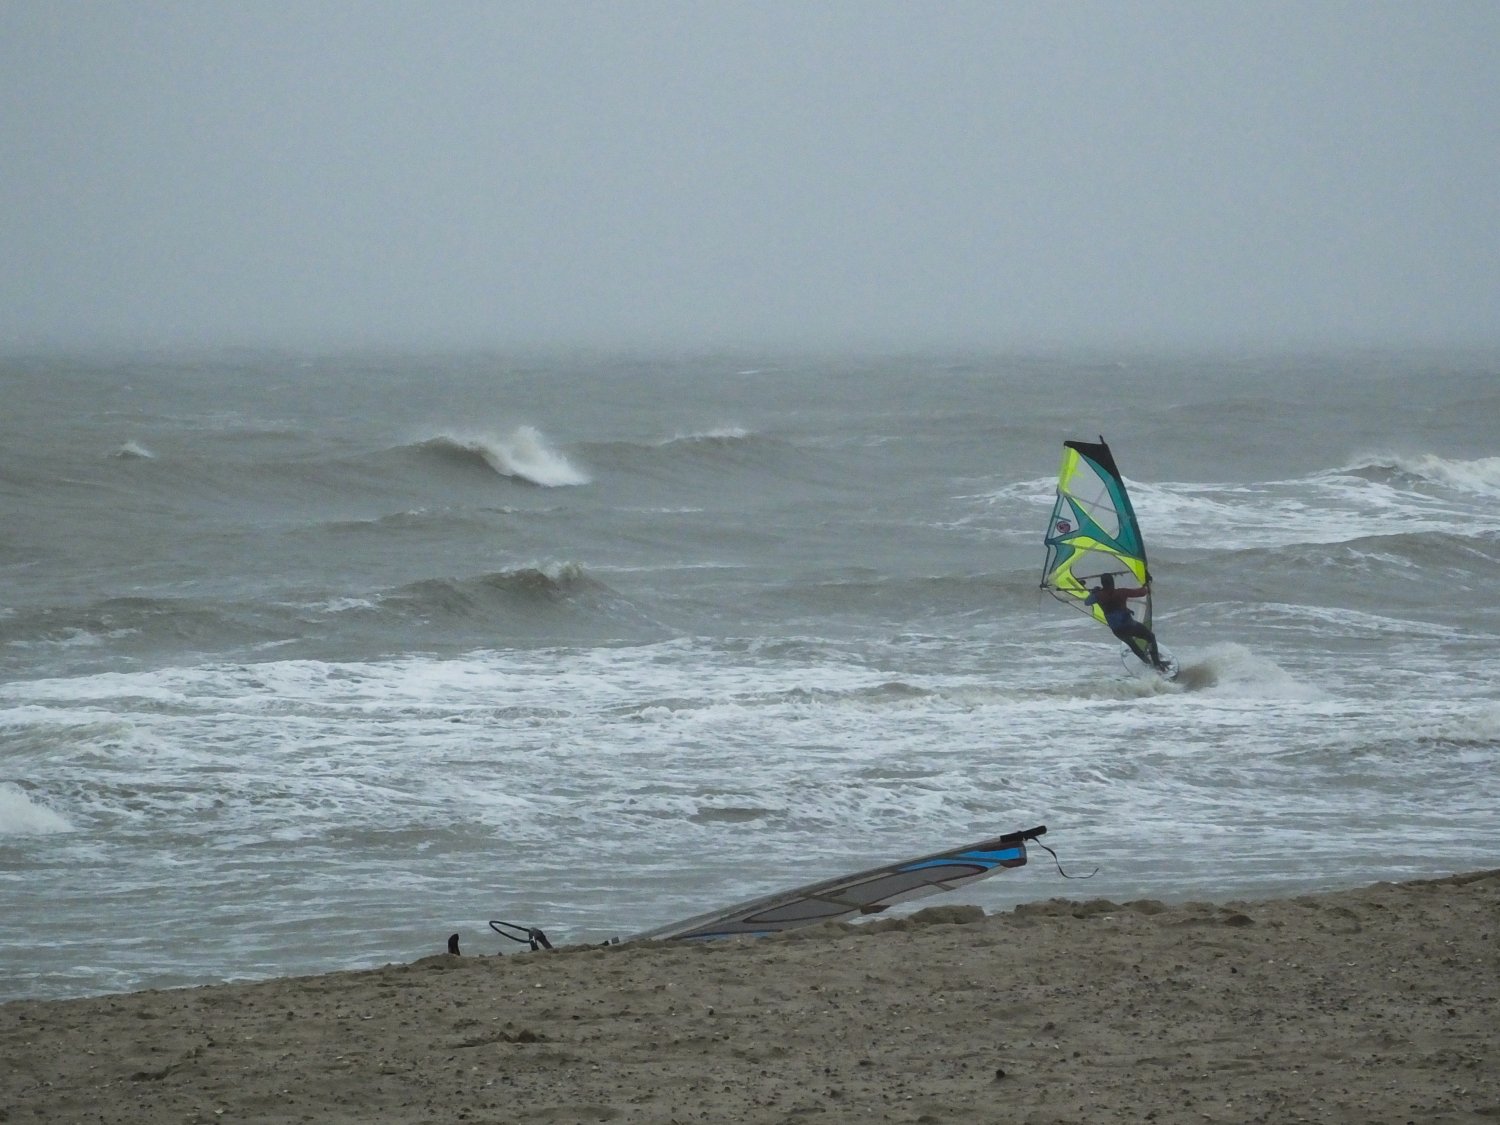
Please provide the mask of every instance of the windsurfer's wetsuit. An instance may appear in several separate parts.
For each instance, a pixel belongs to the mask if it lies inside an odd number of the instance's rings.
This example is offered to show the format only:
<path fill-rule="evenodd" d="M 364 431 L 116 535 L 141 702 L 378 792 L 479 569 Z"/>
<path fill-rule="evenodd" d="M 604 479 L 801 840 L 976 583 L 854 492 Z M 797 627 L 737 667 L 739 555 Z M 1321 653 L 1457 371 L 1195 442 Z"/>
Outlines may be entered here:
<path fill-rule="evenodd" d="M 1160 669 L 1161 663 L 1157 642 L 1153 632 L 1142 623 L 1135 619 L 1128 605 L 1128 599 L 1144 597 L 1149 593 L 1145 588 L 1107 588 L 1102 586 L 1092 590 L 1085 599 L 1084 605 L 1098 605 L 1103 612 L 1106 623 L 1116 637 L 1128 644 L 1131 637 L 1144 639 L 1148 644 L 1151 663 Z"/>

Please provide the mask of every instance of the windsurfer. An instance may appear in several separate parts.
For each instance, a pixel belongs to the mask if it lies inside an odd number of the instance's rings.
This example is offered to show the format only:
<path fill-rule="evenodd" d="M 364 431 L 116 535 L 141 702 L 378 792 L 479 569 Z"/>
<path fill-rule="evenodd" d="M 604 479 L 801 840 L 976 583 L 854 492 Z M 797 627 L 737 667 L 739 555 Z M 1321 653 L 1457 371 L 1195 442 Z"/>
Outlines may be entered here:
<path fill-rule="evenodd" d="M 1083 603 L 1088 606 L 1098 605 L 1104 614 L 1105 622 L 1114 634 L 1128 645 L 1132 637 L 1146 640 L 1152 665 L 1160 671 L 1163 667 L 1155 635 L 1148 627 L 1136 619 L 1128 605 L 1128 599 L 1146 597 L 1148 592 L 1145 587 L 1129 588 L 1115 588 L 1113 575 L 1105 574 L 1100 577 L 1100 585 L 1090 591 Z"/>

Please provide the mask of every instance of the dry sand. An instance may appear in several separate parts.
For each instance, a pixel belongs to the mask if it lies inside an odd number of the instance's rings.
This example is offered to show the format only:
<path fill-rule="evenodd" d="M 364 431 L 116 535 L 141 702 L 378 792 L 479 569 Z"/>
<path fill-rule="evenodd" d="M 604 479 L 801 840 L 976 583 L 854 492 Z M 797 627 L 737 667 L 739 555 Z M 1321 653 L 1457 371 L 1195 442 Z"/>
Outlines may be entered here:
<path fill-rule="evenodd" d="M 1210 905 L 1051 900 L 986 918 L 974 907 L 936 907 L 904 919 L 822 928 L 756 942 L 588 947 L 498 957 L 438 954 L 406 966 L 264 982 L 0 1006 L 0 1122 L 980 1122 L 989 1123 L 1203 1122 L 1500 1123 L 1500 870 L 1449 878 L 1272 901 Z M 493 950 L 493 934 L 467 940 Z"/>

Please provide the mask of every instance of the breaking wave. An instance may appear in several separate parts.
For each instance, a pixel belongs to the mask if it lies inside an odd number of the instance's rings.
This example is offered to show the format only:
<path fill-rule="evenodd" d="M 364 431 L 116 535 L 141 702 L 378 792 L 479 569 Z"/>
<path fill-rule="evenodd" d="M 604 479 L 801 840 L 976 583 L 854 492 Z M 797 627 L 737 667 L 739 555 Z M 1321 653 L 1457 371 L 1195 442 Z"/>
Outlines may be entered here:
<path fill-rule="evenodd" d="M 607 587 L 588 576 L 580 564 L 568 562 L 544 566 L 525 567 L 461 579 L 426 579 L 403 586 L 382 599 L 383 605 L 419 612 L 467 616 L 499 604 L 521 602 L 539 604 L 560 602 L 580 594 L 606 591 Z"/>
<path fill-rule="evenodd" d="M 9 784 L 0 784 L 0 836 L 52 834 L 71 831 L 73 826 L 63 817 L 45 806 L 32 801 L 25 792 Z"/>
<path fill-rule="evenodd" d="M 588 632 L 602 617 L 628 633 L 653 627 L 631 603 L 576 563 L 562 562 L 520 567 L 469 577 L 429 577 L 382 590 L 334 589 L 289 600 L 233 599 L 224 600 L 159 597 L 115 598 L 82 605 L 23 610 L 0 616 L 0 661 L 33 677 L 55 666 L 117 668 L 123 665 L 146 666 L 184 645 L 258 662 L 273 652 L 278 658 L 346 651 L 367 651 L 399 636 L 399 644 L 471 645 L 498 637 L 509 642 L 557 635 L 557 629 Z"/>
<path fill-rule="evenodd" d="M 154 460 L 157 455 L 144 446 L 134 441 L 126 441 L 111 452 L 110 456 L 117 459 L 128 460 Z"/>
<path fill-rule="evenodd" d="M 482 464 L 502 476 L 543 487 L 563 487 L 589 484 L 592 478 L 556 449 L 539 430 L 531 426 L 520 426 L 505 436 L 444 434 L 421 443 L 416 447 L 422 452 L 462 463 Z"/>
<path fill-rule="evenodd" d="M 1472 459 L 1449 459 L 1430 454 L 1409 457 L 1372 456 L 1359 459 L 1352 465 L 1339 470 L 1339 474 L 1355 477 L 1394 488 L 1419 490 L 1434 487 L 1490 497 L 1500 497 L 1500 457 L 1487 457 Z"/>
<path fill-rule="evenodd" d="M 1500 514 L 1492 500 L 1500 495 L 1500 457 L 1454 459 L 1427 454 L 1404 457 L 1374 456 L 1356 458 L 1350 464 L 1288 479 L 1242 483 L 1126 481 L 1136 510 L 1152 548 L 1234 551 L 1407 539 L 1399 552 L 1421 563 L 1475 546 L 1488 555 L 1488 538 L 1500 531 Z M 1055 496 L 1056 478 L 1038 477 L 1006 484 L 981 494 L 962 497 L 972 514 L 957 523 L 965 527 L 990 528 L 1000 541 L 1039 542 L 1040 530 Z"/>

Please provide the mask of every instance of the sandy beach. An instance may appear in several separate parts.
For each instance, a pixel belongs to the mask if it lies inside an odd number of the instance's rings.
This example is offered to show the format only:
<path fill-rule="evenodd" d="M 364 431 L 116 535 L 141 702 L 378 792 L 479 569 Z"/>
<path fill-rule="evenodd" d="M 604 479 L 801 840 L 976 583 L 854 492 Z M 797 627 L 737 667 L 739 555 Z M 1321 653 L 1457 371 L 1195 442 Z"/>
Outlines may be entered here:
<path fill-rule="evenodd" d="M 1090 1123 L 1102 1121 L 1444 1123 L 1500 1121 L 1500 870 L 1286 899 L 1220 904 L 1051 899 L 987 917 L 975 906 L 940 905 L 903 919 L 821 927 L 762 941 L 581 947 L 495 956 L 493 935 L 465 935 L 463 956 L 438 953 L 410 964 L 314 977 L 0 1006 L 0 1122 L 941 1122 Z"/>

